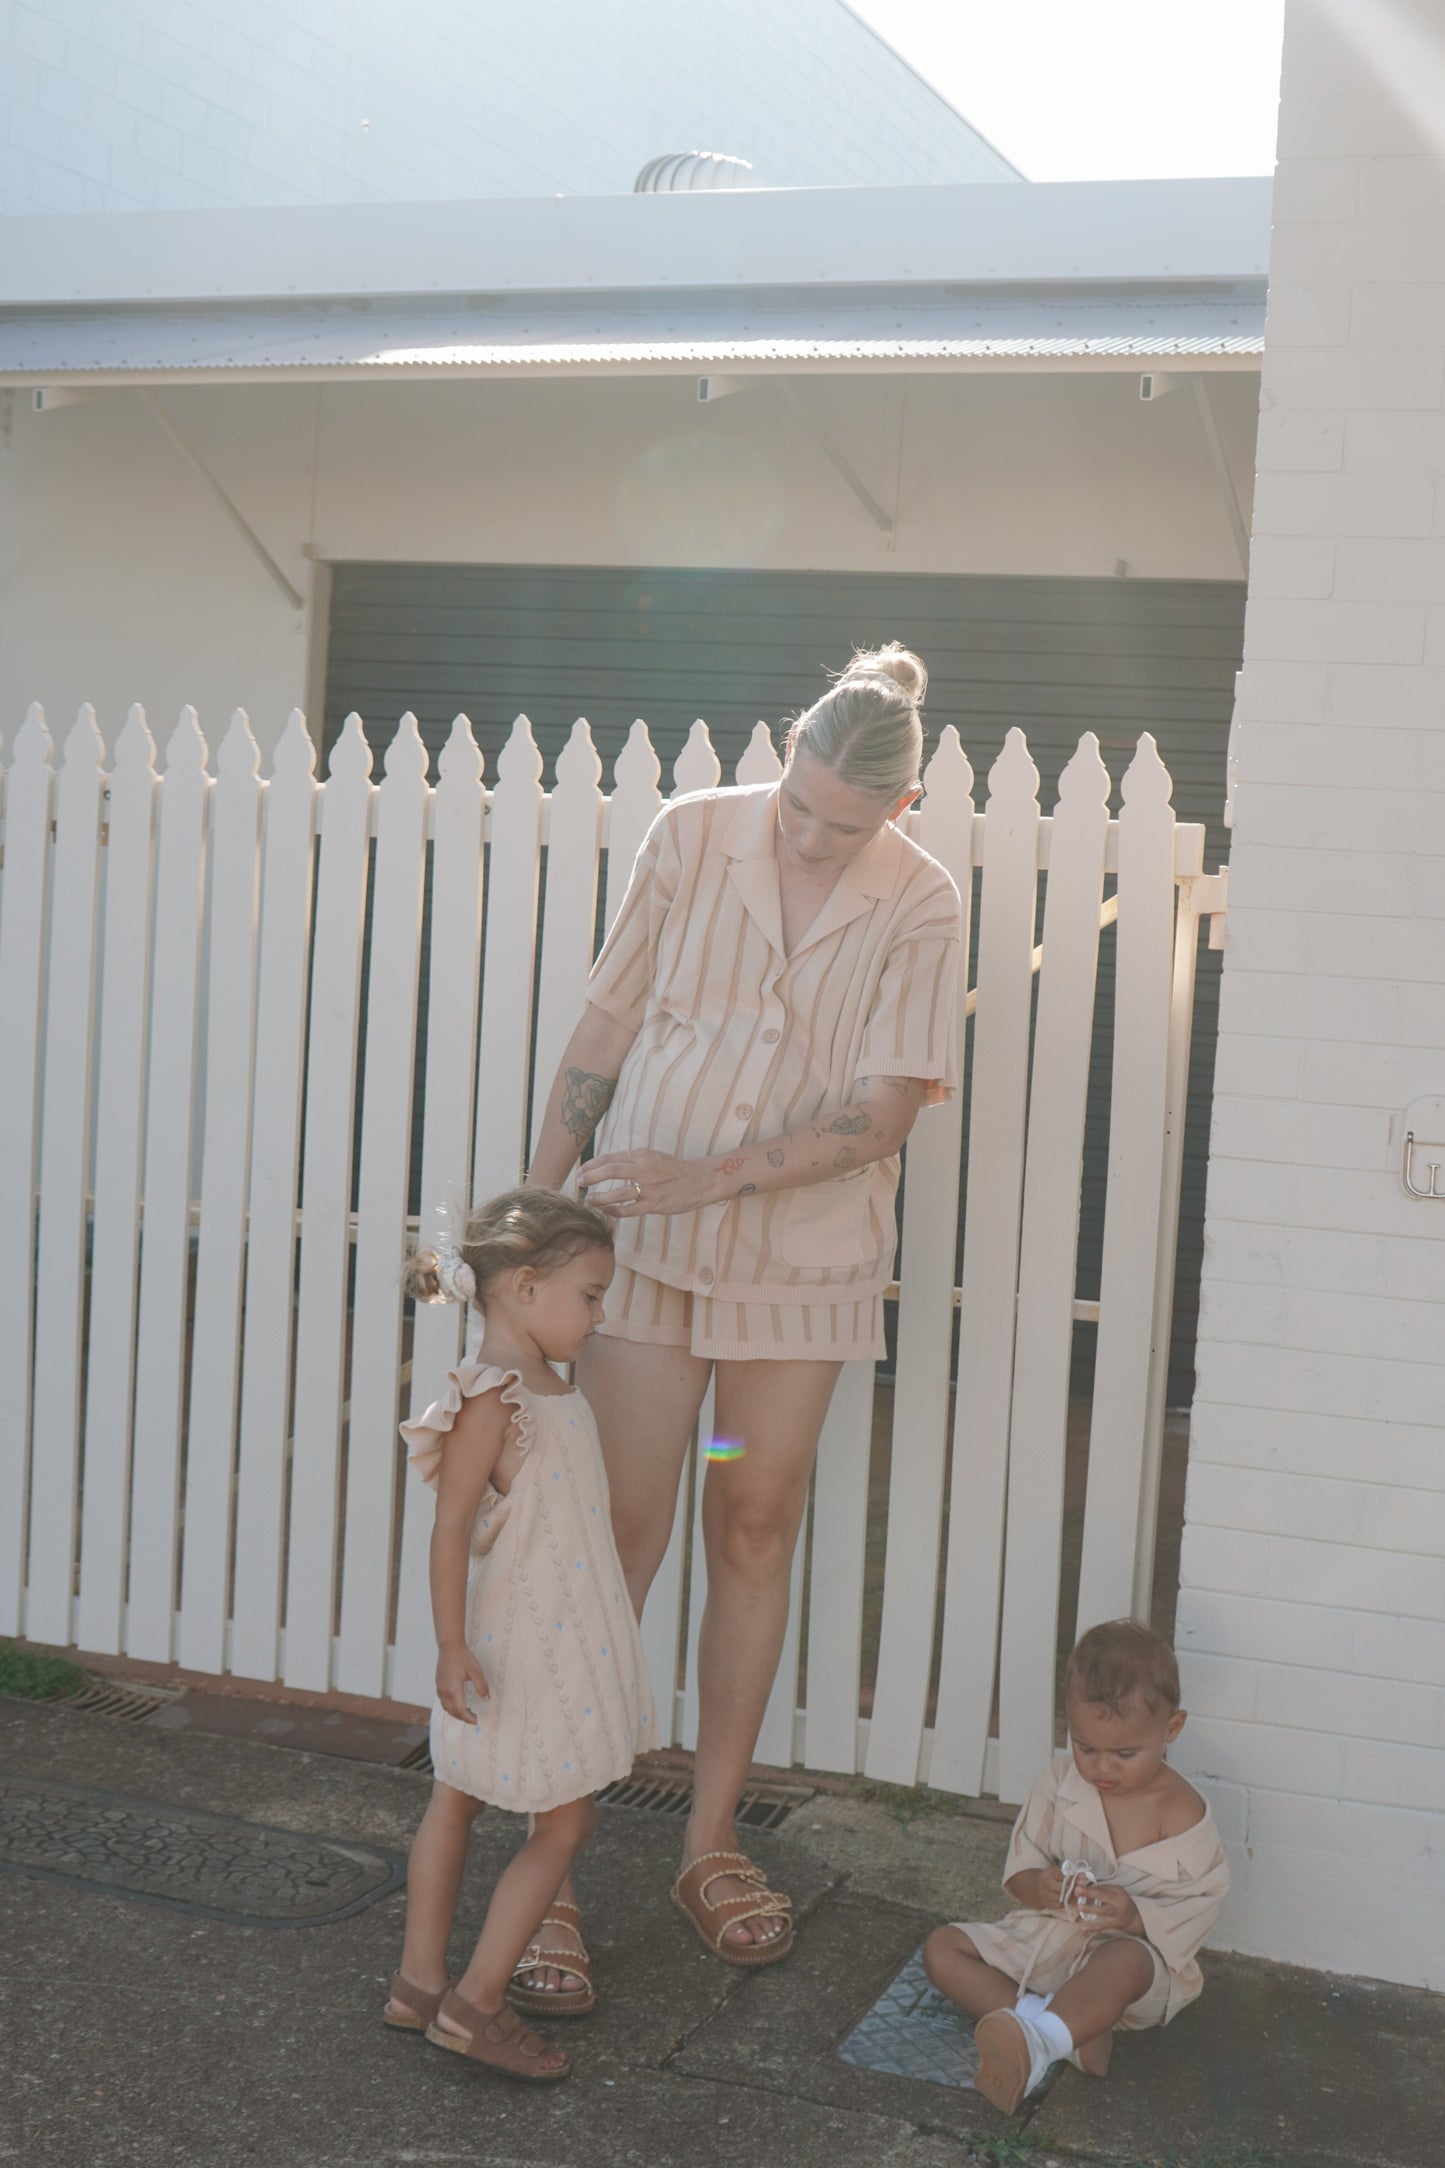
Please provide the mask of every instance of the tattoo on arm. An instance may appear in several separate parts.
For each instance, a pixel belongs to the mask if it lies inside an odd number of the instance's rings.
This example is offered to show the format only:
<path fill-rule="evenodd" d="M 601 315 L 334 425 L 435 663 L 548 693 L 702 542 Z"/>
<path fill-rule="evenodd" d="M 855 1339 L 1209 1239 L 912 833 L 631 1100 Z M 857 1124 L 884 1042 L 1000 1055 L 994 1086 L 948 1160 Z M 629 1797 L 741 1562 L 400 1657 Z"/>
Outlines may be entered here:
<path fill-rule="evenodd" d="M 750 1182 L 742 1185 L 737 1193 L 739 1197 L 745 1196 L 756 1193 L 756 1184 Z"/>
<path fill-rule="evenodd" d="M 730 1156 L 722 1161 L 720 1171 L 724 1174 L 732 1174 L 739 1170 L 744 1163 L 742 1156 Z"/>
<path fill-rule="evenodd" d="M 833 1161 L 834 1166 L 842 1170 L 850 1169 L 857 1164 L 857 1152 L 852 1146 L 843 1146 L 836 1154 Z"/>
<path fill-rule="evenodd" d="M 766 1156 L 770 1166 L 776 1169 L 783 1166 L 786 1155 L 782 1148 L 775 1148 L 768 1151 Z"/>
<path fill-rule="evenodd" d="M 600 1123 L 614 1095 L 617 1080 L 570 1067 L 565 1074 L 561 1117 L 563 1125 L 581 1146 L 585 1144 Z"/>
<path fill-rule="evenodd" d="M 853 1136 L 863 1134 L 871 1125 L 871 1118 L 864 1110 L 841 1112 L 825 1125 L 823 1133 Z"/>

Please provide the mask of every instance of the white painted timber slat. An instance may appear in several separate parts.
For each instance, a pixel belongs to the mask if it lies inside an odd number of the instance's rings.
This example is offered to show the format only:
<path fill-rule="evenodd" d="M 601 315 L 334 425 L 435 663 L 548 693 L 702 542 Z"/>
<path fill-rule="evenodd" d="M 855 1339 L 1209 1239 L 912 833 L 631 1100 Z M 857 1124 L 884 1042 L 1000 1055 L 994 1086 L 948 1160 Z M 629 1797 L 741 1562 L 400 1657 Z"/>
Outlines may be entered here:
<path fill-rule="evenodd" d="M 401 1368 L 402 1297 L 398 1273 L 406 1242 L 414 1064 L 429 792 L 426 753 L 414 715 L 406 714 L 385 757 L 385 778 L 378 794 L 378 834 L 368 981 L 346 1489 L 344 1562 L 336 1684 L 346 1693 L 382 1694 L 390 1625 Z"/>
<path fill-rule="evenodd" d="M 1023 1165 L 1038 845 L 1038 775 L 1021 732 L 1014 728 L 991 771 L 982 887 L 958 1374 L 954 1429 L 947 1573 L 938 1704 L 930 1780 L 940 1788 L 978 1793 L 993 1701 L 1003 1543 Z"/>
<path fill-rule="evenodd" d="M 939 1566 L 939 1537 L 949 1424 L 954 1278 L 964 1096 L 965 1004 L 973 896 L 971 857 L 973 775 L 955 728 L 947 726 L 925 774 L 926 791 L 911 833 L 945 867 L 960 891 L 962 914 L 956 1019 L 960 1092 L 947 1106 L 922 1112 L 907 1143 L 886 1561 L 879 1658 L 867 1747 L 867 1773 L 882 1780 L 907 1784 L 916 1782 L 930 1676 Z"/>
<path fill-rule="evenodd" d="M 467 717 L 458 715 L 440 755 L 432 818 L 433 838 L 421 1183 L 421 1243 L 438 1231 L 438 1208 L 464 1209 L 468 1200 L 481 957 L 484 816 L 483 761 Z M 434 1492 L 411 1477 L 403 1487 L 403 1531 L 392 1686 L 394 1698 L 417 1703 L 431 1698 L 436 1654 L 429 1599 L 428 1548 L 434 1514 Z M 409 1416 L 417 1418 L 440 1393 L 445 1372 L 458 1360 L 462 1320 L 453 1304 L 422 1304 L 414 1310 Z"/>
<path fill-rule="evenodd" d="M 874 1400 L 874 1365 L 865 1361 L 843 1364 L 821 1437 L 813 1486 L 803 1760 L 809 1768 L 854 1773 L 857 1753 L 868 1483 Z"/>
<path fill-rule="evenodd" d="M 23 1624 L 23 1575 L 27 1513 L 35 1286 L 36 1178 L 38 1168 L 42 999 L 53 782 L 50 739 L 41 707 L 32 705 L 16 739 L 13 764 L 6 778 L 4 868 L 0 888 L 0 1633 L 15 1635 Z"/>
<path fill-rule="evenodd" d="M 125 1634 L 126 1652 L 147 1660 L 167 1661 L 173 1654 L 186 1345 L 190 1324 L 191 1180 L 207 815 L 212 785 L 206 771 L 207 751 L 194 708 L 185 707 L 168 742 L 160 802 L 156 866 L 154 962 L 145 1139 L 143 1228 L 138 1312 L 130 1551 Z"/>
<path fill-rule="evenodd" d="M 737 764 L 734 777 L 739 786 L 770 784 L 780 780 L 783 769 L 769 726 L 760 720 L 754 727 L 747 746 Z"/>
<path fill-rule="evenodd" d="M 292 1433 L 284 1676 L 289 1685 L 318 1689 L 329 1686 L 337 1569 L 340 1445 L 346 1370 L 347 1305 L 356 1071 L 372 801 L 372 758 L 359 715 L 351 713 L 333 749 L 323 794 L 306 1070 L 306 1101 L 301 1190 L 301 1252 L 296 1318 L 296 1376 Z"/>
<path fill-rule="evenodd" d="M 624 747 L 614 766 L 614 789 L 608 805 L 605 925 L 609 930 L 625 894 L 637 852 L 663 801 L 657 784 L 662 770 L 644 723 L 640 719 L 633 724 Z"/>
<path fill-rule="evenodd" d="M 1021 1799 L 1052 1749 L 1074 1287 L 1085 1122 L 1108 818 L 1109 779 L 1093 733 L 1087 733 L 1061 776 L 1047 883 L 1032 1069 L 1019 1272 L 1019 1301 L 1010 1436 L 999 1698 L 1000 1782 L 1005 1799 Z"/>
<path fill-rule="evenodd" d="M 94 989 L 104 750 L 93 709 L 85 704 L 67 738 L 63 764 L 57 780 L 40 1166 L 40 1214 L 35 1311 L 34 1407 L 43 1411 L 43 1434 L 32 1463 L 29 1505 L 28 1587 L 23 1630 L 31 1640 L 63 1645 L 71 1643 L 83 1358 L 86 1196 L 90 1163 Z"/>
<path fill-rule="evenodd" d="M 545 1115 L 549 1086 L 584 1008 L 596 917 L 603 801 L 599 787 L 601 768 L 586 721 L 578 720 L 558 760 L 555 786 L 550 800 L 545 901 L 536 1037 L 533 1147 Z"/>
<path fill-rule="evenodd" d="M 114 771 L 107 791 L 103 933 L 95 1135 L 94 1207 L 86 1380 L 79 1599 L 76 1636 L 79 1646 L 111 1654 L 119 1650 L 128 1530 L 142 1153 L 156 800 L 155 746 L 141 709 L 133 705 L 117 742 Z"/>
<path fill-rule="evenodd" d="M 498 783 L 492 795 L 488 864 L 487 911 L 473 1167 L 473 1195 L 481 1200 L 513 1187 L 522 1179 L 526 1157 L 529 1072 L 543 797 L 541 786 L 542 762 L 527 717 L 519 715 L 498 761 Z M 552 1078 L 538 1077 L 538 1091 L 547 1092 Z"/>
<path fill-rule="evenodd" d="M 253 1061 L 255 1051 L 261 818 L 267 792 L 259 777 L 260 752 L 244 711 L 236 710 L 218 752 L 209 844 L 210 894 L 207 931 L 204 1100 L 202 1122 L 199 1226 L 186 1452 L 178 1659 L 188 1669 L 219 1673 L 225 1666 L 242 1341 L 242 1295 L 246 1266 L 246 1211 L 251 1152 Z"/>
<path fill-rule="evenodd" d="M 1173 943 L 1173 821 L 1170 779 L 1147 732 L 1121 784 L 1114 1056 L 1098 1332 L 1078 1616 L 1079 1629 L 1129 1612 L 1134 1599 L 1141 1484 L 1149 1448 L 1145 1434 L 1164 1157 Z"/>
<path fill-rule="evenodd" d="M 683 748 L 674 764 L 674 796 L 715 789 L 721 781 L 722 770 L 704 721 L 698 719 L 693 724 Z"/>
<path fill-rule="evenodd" d="M 273 1678 L 277 1667 L 285 1459 L 291 1397 L 297 1194 L 316 811 L 315 752 L 300 711 L 293 711 L 277 748 L 265 813 L 241 1403 L 235 1512 L 236 1524 L 230 1669 L 245 1677 Z"/>

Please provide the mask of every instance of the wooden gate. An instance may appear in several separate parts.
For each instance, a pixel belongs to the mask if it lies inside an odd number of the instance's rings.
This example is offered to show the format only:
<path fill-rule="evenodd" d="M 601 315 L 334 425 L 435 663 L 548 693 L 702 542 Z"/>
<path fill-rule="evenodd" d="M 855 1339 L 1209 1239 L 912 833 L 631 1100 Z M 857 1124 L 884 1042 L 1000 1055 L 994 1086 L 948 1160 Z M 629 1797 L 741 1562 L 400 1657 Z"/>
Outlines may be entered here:
<path fill-rule="evenodd" d="M 292 714 L 267 781 L 244 713 L 234 715 L 211 772 L 194 711 L 183 711 L 159 775 L 145 716 L 132 709 L 108 774 L 93 712 L 81 710 L 56 773 L 43 715 L 31 710 L 4 775 L 0 967 L 0 1632 L 312 1689 L 425 1701 L 433 1668 L 425 1569 L 429 1494 L 401 1481 L 396 1416 L 422 1407 L 459 1348 L 458 1313 L 423 1307 L 409 1328 L 397 1281 L 412 1180 L 417 1033 L 424 1034 L 419 1180 L 427 1204 L 510 1186 L 526 1160 L 529 1128 L 584 998 L 601 883 L 609 922 L 660 797 L 660 767 L 640 721 L 617 761 L 611 797 L 585 721 L 560 755 L 550 794 L 527 719 L 519 717 L 488 790 L 468 719 L 458 717 L 432 779 L 410 714 L 390 741 L 379 781 L 359 717 L 348 718 L 322 784 L 303 716 Z M 1174 822 L 1169 779 L 1147 734 L 1124 780 L 1117 819 L 1094 737 L 1083 737 L 1047 816 L 1022 732 L 1011 732 L 977 811 L 969 761 L 950 727 L 930 762 L 911 832 L 953 873 L 976 931 L 977 988 L 959 988 L 968 1087 L 952 1110 L 921 1119 L 907 1153 L 881 1623 L 871 1715 L 859 1716 L 875 1380 L 870 1365 L 847 1365 L 834 1400 L 796 1563 L 789 1635 L 758 1758 L 1015 1798 L 1053 1740 L 1069 1357 L 1076 1320 L 1098 1317 L 1078 1619 L 1147 1608 L 1152 1569 L 1183 1111 L 1199 916 L 1222 908 L 1222 876 L 1202 876 L 1203 829 Z M 695 1738 L 695 1650 L 705 1582 L 692 1471 L 642 1629 L 670 1740 Z M 1079 1183 L 1099 941 L 1118 941 L 1103 1277 L 1097 1305 L 1075 1300 Z M 706 727 L 698 722 L 673 771 L 678 792 L 721 780 Z M 760 724 L 737 779 L 770 781 L 778 759 Z M 961 1286 L 954 1283 L 964 1149 L 969 1156 Z M 946 1484 L 953 1500 L 946 1553 L 938 1541 Z"/>

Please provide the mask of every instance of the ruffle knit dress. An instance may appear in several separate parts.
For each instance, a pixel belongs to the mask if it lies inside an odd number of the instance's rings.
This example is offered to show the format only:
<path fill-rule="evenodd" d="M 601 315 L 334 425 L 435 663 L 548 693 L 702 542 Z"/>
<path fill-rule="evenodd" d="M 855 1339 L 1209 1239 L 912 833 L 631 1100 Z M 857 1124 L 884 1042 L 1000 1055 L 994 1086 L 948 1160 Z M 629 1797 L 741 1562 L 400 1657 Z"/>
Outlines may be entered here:
<path fill-rule="evenodd" d="M 612 1534 L 606 1476 L 591 1408 L 581 1394 L 538 1395 L 526 1390 L 517 1372 L 466 1360 L 448 1375 L 446 1396 L 401 1428 L 413 1469 L 435 1490 L 446 1436 L 466 1399 L 496 1388 L 513 1415 L 524 1458 L 505 1496 L 487 1484 L 471 1534 L 465 1639 L 492 1689 L 474 1722 L 464 1722 L 433 1706 L 430 1739 L 435 1774 L 441 1782 L 492 1805 L 519 1812 L 541 1812 L 593 1793 L 630 1773 L 636 1753 L 657 1743 L 657 1720 L 638 1631 Z"/>

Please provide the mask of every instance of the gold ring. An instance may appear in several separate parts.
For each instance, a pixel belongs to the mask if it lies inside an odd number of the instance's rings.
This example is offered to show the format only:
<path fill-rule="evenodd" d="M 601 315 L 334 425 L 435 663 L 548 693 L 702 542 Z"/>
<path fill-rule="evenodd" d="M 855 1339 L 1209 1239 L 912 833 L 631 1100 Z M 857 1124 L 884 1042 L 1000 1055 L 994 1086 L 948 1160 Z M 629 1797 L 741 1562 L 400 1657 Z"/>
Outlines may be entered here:
<path fill-rule="evenodd" d="M 640 1204 L 642 1197 L 642 1186 L 634 1177 L 632 1181 L 632 1186 L 634 1193 L 634 1201 Z"/>

